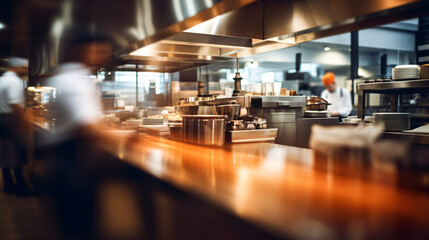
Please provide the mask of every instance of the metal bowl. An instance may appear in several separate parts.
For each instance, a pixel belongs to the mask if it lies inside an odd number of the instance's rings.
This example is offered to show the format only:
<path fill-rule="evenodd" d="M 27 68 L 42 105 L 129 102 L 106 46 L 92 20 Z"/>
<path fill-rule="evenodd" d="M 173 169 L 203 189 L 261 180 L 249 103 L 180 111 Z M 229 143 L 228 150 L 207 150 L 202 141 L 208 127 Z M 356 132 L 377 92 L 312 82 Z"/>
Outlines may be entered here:
<path fill-rule="evenodd" d="M 238 119 L 240 115 L 241 105 L 239 104 L 228 104 L 224 105 L 220 105 L 216 106 L 216 110 L 218 115 L 227 115 L 229 120 L 238 120 Z"/>
<path fill-rule="evenodd" d="M 267 122 L 265 118 L 261 118 L 257 117 L 259 118 L 255 118 L 254 122 L 256 129 L 267 129 L 268 127 Z"/>
<path fill-rule="evenodd" d="M 179 106 L 175 107 L 175 113 L 178 115 L 182 115 L 180 116 L 187 115 L 197 115 L 198 113 L 198 105 L 194 105 L 196 106 Z"/>
<path fill-rule="evenodd" d="M 241 130 L 245 130 L 246 127 L 243 121 L 241 120 L 231 120 L 228 124 L 228 130 L 231 131 Z"/>
<path fill-rule="evenodd" d="M 327 110 L 328 106 L 328 105 L 332 105 L 329 103 L 324 99 L 320 97 L 314 96 L 310 96 L 308 97 L 307 98 L 307 110 L 321 111 L 326 110 Z"/>

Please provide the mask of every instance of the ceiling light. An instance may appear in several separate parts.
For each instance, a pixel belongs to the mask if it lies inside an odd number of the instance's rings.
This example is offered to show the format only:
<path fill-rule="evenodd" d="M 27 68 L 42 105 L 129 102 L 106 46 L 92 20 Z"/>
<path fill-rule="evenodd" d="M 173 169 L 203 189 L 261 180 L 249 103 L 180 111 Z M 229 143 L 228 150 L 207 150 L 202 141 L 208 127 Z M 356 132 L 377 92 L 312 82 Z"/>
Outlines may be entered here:
<path fill-rule="evenodd" d="M 326 46 L 322 49 L 324 49 L 324 51 L 330 51 L 330 47 Z"/>
<path fill-rule="evenodd" d="M 246 64 L 247 67 L 250 68 L 257 68 L 259 66 L 259 62 L 255 60 L 249 60 Z"/>
<path fill-rule="evenodd" d="M 4 23 L 0 22 L 0 29 L 2 29 L 6 28 L 6 25 Z"/>

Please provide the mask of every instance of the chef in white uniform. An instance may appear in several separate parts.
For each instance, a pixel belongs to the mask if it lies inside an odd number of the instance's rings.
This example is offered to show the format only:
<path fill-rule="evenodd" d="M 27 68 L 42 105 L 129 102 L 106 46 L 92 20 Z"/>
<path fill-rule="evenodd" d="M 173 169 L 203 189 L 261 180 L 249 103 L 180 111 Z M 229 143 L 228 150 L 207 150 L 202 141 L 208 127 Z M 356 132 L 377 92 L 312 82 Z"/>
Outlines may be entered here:
<path fill-rule="evenodd" d="M 331 111 L 331 116 L 343 118 L 347 117 L 350 113 L 352 109 L 351 97 L 350 92 L 346 89 L 337 86 L 335 80 L 335 74 L 331 72 L 328 72 L 323 76 L 322 81 L 325 87 L 325 89 L 320 96 L 332 104 L 328 106 L 328 111 Z"/>
<path fill-rule="evenodd" d="M 22 168 L 26 163 L 26 132 L 28 125 L 24 118 L 24 82 L 19 76 L 25 75 L 27 72 L 28 60 L 14 57 L 9 59 L 9 69 L 0 78 L 0 165 L 2 172 L 4 183 L 4 192 L 9 193 L 15 193 L 18 195 L 27 195 L 31 193 L 27 186 L 22 173 Z M 15 184 L 12 178 L 12 171 L 15 178 Z"/>
<path fill-rule="evenodd" d="M 109 43 L 83 39 L 85 36 L 75 35 L 83 38 L 71 43 L 63 49 L 64 53 L 61 59 L 61 64 L 51 77 L 46 80 L 46 84 L 57 89 L 56 101 L 52 106 L 55 111 L 55 134 L 45 139 L 44 144 L 52 148 L 53 156 L 51 166 L 48 171 L 50 180 L 47 190 L 51 189 L 51 193 L 56 203 L 60 229 L 65 236 L 69 236 L 73 239 L 90 239 L 95 229 L 96 195 L 100 174 L 103 170 L 105 156 L 98 146 L 103 142 L 103 135 L 98 124 L 101 119 L 101 103 L 95 80 L 88 77 L 96 72 L 92 69 L 99 68 L 111 54 Z"/>

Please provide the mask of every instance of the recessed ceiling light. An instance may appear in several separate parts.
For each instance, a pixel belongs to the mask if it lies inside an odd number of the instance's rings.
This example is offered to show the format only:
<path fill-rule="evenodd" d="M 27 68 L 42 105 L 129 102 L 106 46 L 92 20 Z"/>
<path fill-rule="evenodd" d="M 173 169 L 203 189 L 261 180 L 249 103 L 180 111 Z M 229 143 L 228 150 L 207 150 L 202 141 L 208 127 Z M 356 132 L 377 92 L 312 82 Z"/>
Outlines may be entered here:
<path fill-rule="evenodd" d="M 326 46 L 322 49 L 324 49 L 324 51 L 330 51 L 330 47 Z"/>

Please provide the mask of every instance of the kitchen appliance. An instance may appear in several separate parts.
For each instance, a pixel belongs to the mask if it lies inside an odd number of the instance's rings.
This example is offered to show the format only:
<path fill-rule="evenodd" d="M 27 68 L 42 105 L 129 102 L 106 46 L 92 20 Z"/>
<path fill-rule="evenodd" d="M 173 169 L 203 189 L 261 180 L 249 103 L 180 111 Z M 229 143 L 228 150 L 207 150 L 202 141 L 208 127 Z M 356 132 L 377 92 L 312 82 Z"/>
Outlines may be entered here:
<path fill-rule="evenodd" d="M 251 96 L 250 107 L 248 112 L 253 116 L 261 117 L 266 119 L 268 129 L 277 128 L 277 138 L 275 139 L 275 143 L 293 146 L 297 145 L 296 144 L 297 127 L 296 125 L 297 119 L 302 118 L 303 109 L 306 107 L 306 96 Z"/>
<path fill-rule="evenodd" d="M 261 117 L 266 119 L 268 129 L 269 128 L 278 128 L 278 135 L 275 142 L 281 144 L 295 146 L 296 142 L 296 133 L 297 135 L 296 120 L 303 117 L 303 110 L 306 106 L 306 96 L 234 96 L 236 97 L 224 98 L 218 98 L 214 100 L 199 102 L 199 105 L 216 105 L 216 106 L 229 104 L 232 101 L 236 101 L 241 106 L 247 109 L 247 115 L 240 118 L 242 119 L 249 117 Z"/>
<path fill-rule="evenodd" d="M 182 116 L 183 128 L 183 141 L 195 144 L 213 146 L 223 146 L 225 142 L 225 138 L 226 124 L 227 116 L 221 115 L 190 115 L 186 116 Z"/>

